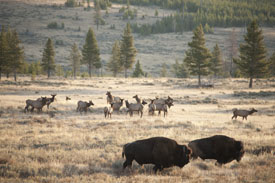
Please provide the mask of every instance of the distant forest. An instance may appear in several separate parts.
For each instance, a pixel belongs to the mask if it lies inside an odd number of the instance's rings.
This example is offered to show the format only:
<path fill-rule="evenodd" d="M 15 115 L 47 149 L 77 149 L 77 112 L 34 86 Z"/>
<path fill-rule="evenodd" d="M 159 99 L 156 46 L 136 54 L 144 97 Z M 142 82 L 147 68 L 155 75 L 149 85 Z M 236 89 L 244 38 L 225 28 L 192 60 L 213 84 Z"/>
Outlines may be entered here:
<path fill-rule="evenodd" d="M 175 14 L 166 17 L 162 17 L 162 19 L 151 25 L 147 24 L 140 25 L 134 24 L 132 25 L 133 31 L 143 34 L 143 35 L 155 33 L 160 33 L 177 32 L 188 31 L 192 30 L 200 24 L 204 26 L 206 25 L 210 27 L 243 27 L 249 24 L 254 19 L 259 22 L 260 26 L 271 27 L 275 25 L 275 0 L 130 0 L 131 5 L 148 6 L 155 5 L 161 8 L 177 10 Z M 116 3 L 127 3 L 127 0 L 110 0 L 111 2 Z"/>

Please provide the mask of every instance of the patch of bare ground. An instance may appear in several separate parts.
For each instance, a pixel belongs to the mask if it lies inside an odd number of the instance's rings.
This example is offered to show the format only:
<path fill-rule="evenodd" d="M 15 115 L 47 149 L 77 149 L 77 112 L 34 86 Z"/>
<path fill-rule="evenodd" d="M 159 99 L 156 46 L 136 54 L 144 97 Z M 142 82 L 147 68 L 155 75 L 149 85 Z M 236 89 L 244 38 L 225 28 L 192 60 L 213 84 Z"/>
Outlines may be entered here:
<path fill-rule="evenodd" d="M 273 96 L 275 80 L 263 81 L 250 90 L 247 86 L 247 80 L 241 79 L 231 79 L 217 80 L 217 83 L 228 83 L 212 88 L 189 88 L 198 82 L 194 79 L 171 79 L 163 78 L 159 79 L 149 78 L 144 79 L 104 78 L 80 79 L 53 79 L 37 78 L 37 81 L 32 81 L 28 78 L 19 78 L 17 84 L 9 80 L 0 80 L 0 116 L 0 178 L 1 182 L 121 182 L 271 182 L 275 181 L 274 172 L 275 167 L 274 148 L 275 133 L 274 116 L 275 100 Z M 217 134 L 227 135 L 244 142 L 246 152 L 240 163 L 234 161 L 221 167 L 215 166 L 215 161 L 198 159 L 191 162 L 181 169 L 176 167 L 172 167 L 156 174 L 152 170 L 152 165 L 139 166 L 135 161 L 131 169 L 122 170 L 122 165 L 125 160 L 121 156 L 122 146 L 126 143 L 145 138 L 156 136 L 163 136 L 177 140 L 181 144 L 186 144 L 192 140 Z M 132 102 L 136 102 L 132 97 L 137 94 L 146 100 L 157 97 L 174 97 L 174 105 L 169 110 L 166 119 L 162 115 L 148 116 L 148 106 L 145 106 L 143 119 L 136 114 L 132 117 L 127 116 L 124 103 L 121 114 L 114 113 L 111 119 L 104 119 L 103 108 L 107 106 L 106 91 L 111 91 L 114 96 L 119 96 Z M 56 100 L 51 104 L 49 109 L 43 108 L 43 112 L 23 112 L 26 99 L 36 99 L 42 96 L 49 96 L 53 93 L 57 93 Z M 232 120 L 232 108 L 239 108 L 248 109 L 253 107 L 259 110 L 246 120 L 239 118 Z M 94 105 L 85 113 L 76 112 L 77 100 L 93 101 Z M 66 96 L 70 96 L 71 100 L 66 100 Z M 253 99 L 246 96 L 253 94 Z"/>

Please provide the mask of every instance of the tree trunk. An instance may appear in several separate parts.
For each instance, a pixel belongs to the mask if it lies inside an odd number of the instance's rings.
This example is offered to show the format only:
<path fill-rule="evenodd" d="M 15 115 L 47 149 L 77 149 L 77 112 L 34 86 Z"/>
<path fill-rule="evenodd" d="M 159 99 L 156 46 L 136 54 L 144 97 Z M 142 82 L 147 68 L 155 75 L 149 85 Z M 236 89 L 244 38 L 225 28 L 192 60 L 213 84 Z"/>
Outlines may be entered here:
<path fill-rule="evenodd" d="M 9 78 L 9 72 L 6 73 L 6 78 Z"/>
<path fill-rule="evenodd" d="M 91 65 L 90 63 L 88 68 L 89 76 L 91 79 L 91 72 L 92 68 L 91 70 Z"/>
<path fill-rule="evenodd" d="M 2 69 L 0 67 L 0 81 L 1 79 Z"/>
<path fill-rule="evenodd" d="M 48 73 L 46 74 L 48 74 L 48 78 L 50 78 L 50 69 L 48 69 Z"/>
<path fill-rule="evenodd" d="M 125 69 L 125 78 L 127 78 L 127 69 Z"/>
<path fill-rule="evenodd" d="M 74 67 L 73 72 L 73 76 L 75 80 L 76 77 L 76 69 Z"/>
<path fill-rule="evenodd" d="M 17 79 L 16 70 L 14 73 L 14 80 L 16 83 Z"/>
<path fill-rule="evenodd" d="M 201 87 L 201 75 L 199 73 L 198 78 L 198 87 Z"/>
<path fill-rule="evenodd" d="M 249 88 L 252 88 L 253 80 L 253 78 L 251 76 L 249 83 Z"/>

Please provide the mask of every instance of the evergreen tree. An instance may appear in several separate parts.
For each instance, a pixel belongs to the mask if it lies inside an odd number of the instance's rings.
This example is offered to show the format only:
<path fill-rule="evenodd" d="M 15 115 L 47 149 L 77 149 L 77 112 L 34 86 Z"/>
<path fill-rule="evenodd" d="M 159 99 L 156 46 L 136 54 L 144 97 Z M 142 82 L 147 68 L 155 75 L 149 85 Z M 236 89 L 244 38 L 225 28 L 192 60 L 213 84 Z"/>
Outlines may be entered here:
<path fill-rule="evenodd" d="M 81 55 L 80 55 L 77 45 L 74 43 L 71 49 L 70 57 L 71 65 L 73 73 L 73 77 L 76 78 L 77 73 L 79 72 L 80 64 Z"/>
<path fill-rule="evenodd" d="M 131 30 L 130 25 L 128 22 L 127 25 L 125 29 L 124 28 L 124 33 L 122 37 L 121 46 L 121 62 L 125 72 L 125 78 L 127 78 L 127 70 L 131 68 L 132 68 L 132 66 L 135 61 L 136 52 L 137 52 L 135 47 L 134 46 L 134 40 L 132 35 L 131 34 Z"/>
<path fill-rule="evenodd" d="M 233 28 L 230 36 L 228 41 L 229 41 L 230 44 L 229 45 L 228 49 L 227 49 L 229 53 L 230 64 L 229 67 L 229 72 L 231 77 L 235 76 L 236 68 L 236 67 L 233 61 L 233 58 L 237 57 L 237 46 L 236 33 L 235 28 Z"/>
<path fill-rule="evenodd" d="M 122 69 L 122 67 L 120 59 L 120 46 L 118 41 L 115 41 L 115 42 L 112 49 L 112 55 L 109 62 L 107 64 L 108 69 L 112 72 L 114 77 L 116 77 L 116 76 Z"/>
<path fill-rule="evenodd" d="M 160 76 L 162 77 L 166 77 L 167 73 L 167 67 L 165 63 L 163 63 L 161 69 Z"/>
<path fill-rule="evenodd" d="M 209 61 L 211 57 L 211 53 L 209 51 L 205 46 L 205 41 L 203 29 L 202 25 L 200 25 L 193 31 L 194 35 L 192 38 L 192 41 L 187 44 L 189 45 L 190 49 L 186 51 L 186 56 L 184 59 L 184 61 L 188 67 L 189 70 L 191 75 L 197 75 L 198 77 L 198 82 L 199 88 L 201 85 L 201 76 L 210 74 L 209 73 Z"/>
<path fill-rule="evenodd" d="M 9 49 L 9 64 L 8 62 L 9 67 L 14 74 L 14 79 L 16 82 L 17 78 L 17 72 L 19 72 L 23 64 L 23 48 L 21 48 L 19 44 L 20 44 L 20 40 L 19 40 L 17 32 L 15 30 L 11 32 L 11 36 L 8 41 Z"/>
<path fill-rule="evenodd" d="M 99 0 L 95 0 L 94 5 L 95 3 L 95 13 L 94 20 L 97 27 L 97 31 L 99 26 L 100 25 L 101 25 L 103 21 L 101 14 L 101 10 L 100 5 L 98 1 Z"/>
<path fill-rule="evenodd" d="M 60 77 L 64 76 L 64 70 L 62 66 L 61 65 L 57 65 L 56 68 L 56 75 Z"/>
<path fill-rule="evenodd" d="M 97 68 L 95 69 L 101 68 L 101 65 L 100 54 L 96 39 L 96 38 L 92 29 L 93 28 L 90 28 L 86 36 L 85 44 L 84 45 L 82 51 L 83 60 L 82 58 L 82 64 L 87 64 L 88 66 L 88 70 L 90 78 L 91 76 L 91 72 L 93 68 Z"/>
<path fill-rule="evenodd" d="M 269 75 L 273 77 L 275 76 L 275 50 L 272 55 L 269 59 Z"/>
<path fill-rule="evenodd" d="M 176 60 L 172 67 L 173 68 L 173 72 L 177 78 L 184 78 L 188 77 L 188 72 L 185 66 L 184 62 L 180 64 L 178 61 L 179 60 Z"/>
<path fill-rule="evenodd" d="M 144 73 L 141 67 L 141 65 L 139 61 L 140 60 L 138 60 L 135 66 L 135 69 L 133 73 L 133 77 L 137 77 L 144 76 Z"/>
<path fill-rule="evenodd" d="M 210 69 L 213 73 L 215 77 L 221 75 L 222 71 L 222 65 L 223 67 L 222 62 L 223 62 L 222 60 L 222 56 L 221 51 L 217 43 L 214 47 L 214 48 L 212 52 L 212 57 L 210 62 L 211 66 L 210 64 Z"/>
<path fill-rule="evenodd" d="M 7 30 L 5 33 L 6 41 L 7 41 L 7 45 L 6 49 L 7 48 L 6 52 L 4 65 L 4 69 L 6 73 L 6 77 L 9 78 L 9 75 L 12 71 L 11 65 L 12 67 L 13 54 L 11 49 L 13 36 L 12 31 L 9 26 Z"/>
<path fill-rule="evenodd" d="M 55 71 L 55 53 L 53 43 L 51 39 L 49 37 L 48 39 L 44 49 L 42 59 L 42 63 L 41 65 L 44 71 L 47 73 L 49 79 L 49 76 L 50 78 L 52 72 Z"/>
<path fill-rule="evenodd" d="M 0 38 L 0 79 L 1 81 L 1 76 L 3 71 L 4 71 L 6 64 L 6 60 L 8 48 L 8 44 L 7 42 L 6 35 L 4 27 L 2 27 Z"/>
<path fill-rule="evenodd" d="M 241 44 L 240 43 L 240 48 L 239 50 L 240 54 L 239 59 L 234 59 L 234 61 L 237 65 L 238 69 L 239 68 L 242 75 L 249 78 L 249 88 L 252 88 L 253 78 L 261 77 L 265 75 L 267 73 L 267 69 L 268 63 L 266 59 L 266 49 L 264 43 L 264 38 L 262 32 L 262 31 L 259 27 L 257 22 L 255 20 L 251 22 L 251 23 L 247 29 L 247 33 L 248 34 L 244 35 L 244 39 L 245 43 Z"/>

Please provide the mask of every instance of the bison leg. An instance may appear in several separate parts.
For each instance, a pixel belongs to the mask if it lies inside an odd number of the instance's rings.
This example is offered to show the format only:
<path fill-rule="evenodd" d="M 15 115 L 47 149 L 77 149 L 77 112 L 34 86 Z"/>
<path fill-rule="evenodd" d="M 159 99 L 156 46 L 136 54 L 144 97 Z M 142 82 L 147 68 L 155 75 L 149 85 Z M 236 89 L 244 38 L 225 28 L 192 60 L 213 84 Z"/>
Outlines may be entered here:
<path fill-rule="evenodd" d="M 143 111 L 140 111 L 141 113 L 140 117 L 142 118 L 143 115 Z"/>
<path fill-rule="evenodd" d="M 132 163 L 133 160 L 129 161 L 127 158 L 126 160 L 123 164 L 123 169 L 125 169 L 128 165 L 131 169 Z"/>
<path fill-rule="evenodd" d="M 30 110 L 28 109 L 29 107 L 29 105 L 26 105 L 24 111 L 25 112 Z"/>
<path fill-rule="evenodd" d="M 155 165 L 153 168 L 153 169 L 156 174 L 159 169 L 160 172 L 163 168 L 159 165 Z"/>

